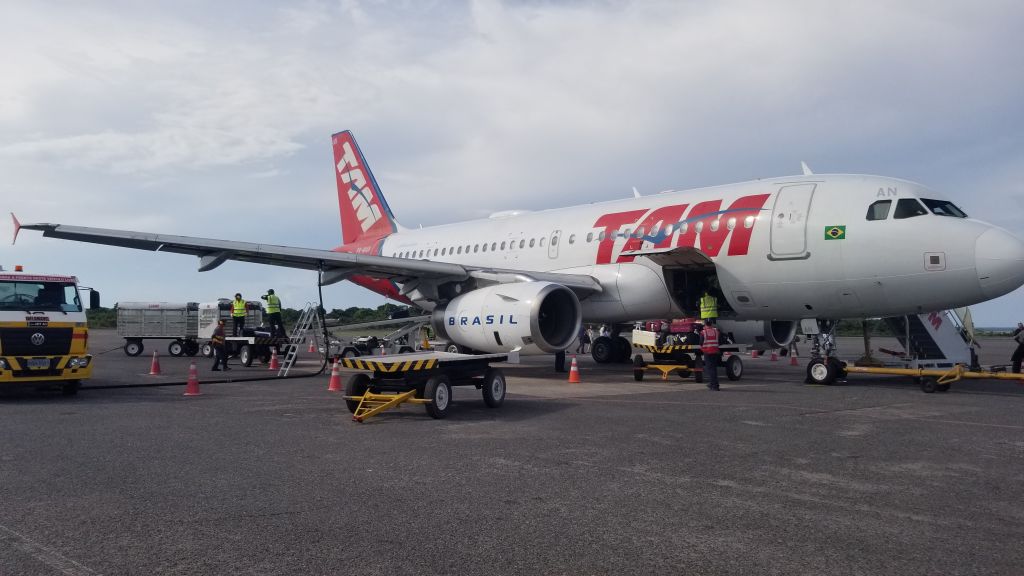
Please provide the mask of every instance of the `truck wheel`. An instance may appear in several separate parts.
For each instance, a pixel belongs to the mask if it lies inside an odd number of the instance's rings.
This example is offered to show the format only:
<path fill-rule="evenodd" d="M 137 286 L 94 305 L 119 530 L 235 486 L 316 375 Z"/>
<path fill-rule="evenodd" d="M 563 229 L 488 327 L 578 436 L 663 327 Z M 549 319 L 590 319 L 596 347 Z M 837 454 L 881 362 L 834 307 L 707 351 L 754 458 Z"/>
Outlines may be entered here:
<path fill-rule="evenodd" d="M 201 347 L 201 354 L 205 357 L 210 359 L 213 355 L 213 348 L 210 342 L 206 342 Z"/>
<path fill-rule="evenodd" d="M 344 393 L 346 397 L 359 397 L 366 393 L 369 388 L 371 381 L 370 377 L 364 373 L 357 373 L 349 377 L 345 384 Z M 359 405 L 360 401 L 346 398 L 346 404 L 351 413 L 355 413 Z"/>
<path fill-rule="evenodd" d="M 426 412 L 432 417 L 436 419 L 442 419 L 447 415 L 451 404 L 452 396 L 451 388 L 448 377 L 442 374 L 437 374 L 430 377 L 427 382 L 424 391 L 424 397 L 432 402 L 425 404 Z"/>
<path fill-rule="evenodd" d="M 185 347 L 182 341 L 178 340 L 174 340 L 168 344 L 168 352 L 171 356 L 175 357 L 179 357 L 184 355 L 185 351 Z"/>
<path fill-rule="evenodd" d="M 240 349 L 238 354 L 239 360 L 242 365 L 246 367 L 251 367 L 254 359 L 254 354 L 252 349 L 250 345 L 244 344 Z"/>
<path fill-rule="evenodd" d="M 124 350 L 127 355 L 133 357 L 138 356 L 144 351 L 144 346 L 141 340 L 128 340 L 124 346 Z"/>
<path fill-rule="evenodd" d="M 591 352 L 593 358 L 597 363 L 602 364 L 613 362 L 614 346 L 612 339 L 606 336 L 599 336 L 592 341 Z"/>
<path fill-rule="evenodd" d="M 822 385 L 828 385 L 832 384 L 835 378 L 835 367 L 834 363 L 826 361 L 822 359 L 812 359 L 807 366 L 807 383 Z"/>
<path fill-rule="evenodd" d="M 504 402 L 506 393 L 506 381 L 503 373 L 500 369 L 494 368 L 488 368 L 485 373 L 482 388 L 483 399 L 486 405 L 491 408 L 497 408 Z"/>
<path fill-rule="evenodd" d="M 730 355 L 726 362 L 725 361 L 726 374 L 729 380 L 734 381 L 741 379 L 743 372 L 743 366 L 742 361 L 737 355 Z"/>
<path fill-rule="evenodd" d="M 341 358 L 354 358 L 360 356 L 359 352 L 353 348 L 347 348 L 341 353 Z"/>
<path fill-rule="evenodd" d="M 62 383 L 61 388 L 62 395 L 67 396 L 73 396 L 77 394 L 80 388 L 80 380 L 69 380 Z"/>

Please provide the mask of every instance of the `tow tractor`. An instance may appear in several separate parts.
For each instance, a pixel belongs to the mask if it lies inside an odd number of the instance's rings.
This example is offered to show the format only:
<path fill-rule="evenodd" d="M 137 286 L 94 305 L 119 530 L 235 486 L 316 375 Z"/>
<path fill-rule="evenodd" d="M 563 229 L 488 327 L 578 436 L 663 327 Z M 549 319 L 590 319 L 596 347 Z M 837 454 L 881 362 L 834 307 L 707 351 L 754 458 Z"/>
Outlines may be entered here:
<path fill-rule="evenodd" d="M 363 371 L 349 376 L 344 389 L 344 399 L 356 422 L 360 422 L 385 410 L 397 407 L 404 403 L 423 404 L 429 416 L 437 419 L 444 418 L 450 411 L 453 386 L 474 386 L 481 391 L 485 405 L 495 409 L 504 402 L 506 394 L 506 379 L 501 369 L 491 366 L 495 362 L 518 362 L 519 352 L 473 355 L 436 351 L 422 352 L 413 353 L 340 359 L 345 368 Z"/>
<path fill-rule="evenodd" d="M 642 354 L 636 354 L 633 359 L 633 372 L 635 381 L 642 381 L 646 370 L 655 370 L 660 372 L 663 380 L 667 380 L 671 373 L 675 372 L 683 379 L 693 376 L 696 383 L 703 383 L 703 356 L 700 350 L 699 340 L 693 327 L 700 325 L 692 322 L 689 331 L 679 332 L 680 336 L 667 335 L 669 331 L 657 332 L 649 330 L 635 329 L 632 334 L 633 347 L 644 350 L 652 354 L 653 362 L 647 364 Z M 743 364 L 739 355 L 748 348 L 743 345 L 725 343 L 718 345 L 721 352 L 719 365 L 724 367 L 727 378 L 733 381 L 741 379 L 743 372 Z"/>

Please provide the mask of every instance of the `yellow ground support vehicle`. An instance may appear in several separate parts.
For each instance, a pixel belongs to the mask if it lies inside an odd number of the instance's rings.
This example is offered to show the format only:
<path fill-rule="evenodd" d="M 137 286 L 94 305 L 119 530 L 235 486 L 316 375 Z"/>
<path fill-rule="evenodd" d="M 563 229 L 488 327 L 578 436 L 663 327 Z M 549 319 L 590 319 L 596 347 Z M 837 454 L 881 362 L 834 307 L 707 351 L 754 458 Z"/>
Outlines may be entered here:
<path fill-rule="evenodd" d="M 78 282 L 75 276 L 23 273 L 18 266 L 14 272 L 0 271 L 0 386 L 15 383 L 55 383 L 60 385 L 64 394 L 71 395 L 77 393 L 80 381 L 90 377 L 92 368 L 92 356 L 88 354 L 88 330 L 85 310 L 80 299 Z M 99 307 L 99 293 L 93 290 L 90 294 L 90 307 Z"/>

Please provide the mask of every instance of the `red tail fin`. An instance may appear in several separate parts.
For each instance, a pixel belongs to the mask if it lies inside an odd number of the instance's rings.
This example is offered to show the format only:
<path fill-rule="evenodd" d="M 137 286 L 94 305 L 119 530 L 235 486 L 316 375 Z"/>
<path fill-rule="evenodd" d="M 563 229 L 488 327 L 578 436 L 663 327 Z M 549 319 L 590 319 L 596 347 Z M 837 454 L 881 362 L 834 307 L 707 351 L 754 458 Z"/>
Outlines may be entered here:
<path fill-rule="evenodd" d="M 332 136 L 335 163 L 343 242 L 345 244 L 382 238 L 396 231 L 397 226 L 392 213 L 377 184 L 351 132 L 346 130 Z"/>

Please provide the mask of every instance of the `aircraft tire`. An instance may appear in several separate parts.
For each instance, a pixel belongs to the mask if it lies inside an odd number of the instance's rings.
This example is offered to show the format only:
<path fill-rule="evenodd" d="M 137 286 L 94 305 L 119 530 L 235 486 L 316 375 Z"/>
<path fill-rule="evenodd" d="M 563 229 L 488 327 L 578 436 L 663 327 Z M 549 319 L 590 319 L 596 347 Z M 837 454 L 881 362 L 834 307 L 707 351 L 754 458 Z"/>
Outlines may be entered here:
<path fill-rule="evenodd" d="M 452 402 L 452 392 L 450 383 L 448 377 L 443 374 L 436 374 L 428 379 L 424 391 L 424 397 L 432 402 L 425 404 L 426 411 L 432 418 L 441 419 L 447 416 Z"/>
<path fill-rule="evenodd" d="M 502 371 L 496 368 L 488 368 L 485 373 L 482 388 L 482 394 L 485 404 L 490 408 L 498 408 L 504 402 L 507 390 L 505 377 Z"/>
<path fill-rule="evenodd" d="M 346 397 L 355 397 L 362 396 L 369 388 L 371 381 L 370 376 L 362 372 L 349 377 L 345 384 L 344 393 Z M 354 414 L 359 406 L 360 401 L 346 398 L 346 405 L 350 412 Z"/>
<path fill-rule="evenodd" d="M 835 364 L 830 361 L 827 362 L 821 359 L 812 359 L 807 366 L 807 383 L 821 385 L 831 385 L 835 379 Z"/>
<path fill-rule="evenodd" d="M 613 341 L 609 336 L 599 336 L 593 340 L 591 347 L 591 353 L 593 358 L 596 363 L 603 364 L 613 362 L 615 349 Z"/>
<path fill-rule="evenodd" d="M 613 343 L 615 350 L 614 361 L 620 363 L 625 363 L 630 361 L 630 354 L 632 351 L 632 345 L 630 341 L 624 337 L 618 336 L 613 339 Z"/>

